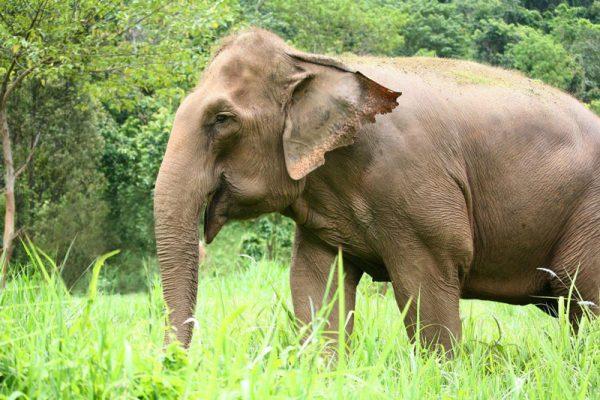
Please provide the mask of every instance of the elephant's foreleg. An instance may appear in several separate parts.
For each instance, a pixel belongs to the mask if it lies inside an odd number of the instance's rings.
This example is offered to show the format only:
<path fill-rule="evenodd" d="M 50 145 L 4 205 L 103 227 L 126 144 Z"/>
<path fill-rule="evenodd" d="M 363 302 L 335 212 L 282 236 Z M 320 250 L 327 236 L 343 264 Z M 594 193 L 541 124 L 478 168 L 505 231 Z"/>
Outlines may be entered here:
<path fill-rule="evenodd" d="M 323 306 L 333 305 L 328 315 L 323 315 L 329 320 L 325 330 L 330 338 L 337 339 L 339 315 L 339 303 L 337 299 L 332 303 L 338 287 L 337 268 L 335 261 L 336 251 L 320 243 L 317 239 L 303 233 L 297 228 L 290 277 L 290 281 L 294 311 L 297 319 L 304 324 L 312 323 L 314 317 L 324 313 Z M 344 307 L 346 316 L 343 320 L 347 321 L 345 328 L 347 335 L 351 334 L 353 327 L 353 317 L 355 305 L 356 291 L 362 273 L 349 262 L 344 262 Z M 331 275 L 331 279 L 328 287 L 328 281 Z"/>

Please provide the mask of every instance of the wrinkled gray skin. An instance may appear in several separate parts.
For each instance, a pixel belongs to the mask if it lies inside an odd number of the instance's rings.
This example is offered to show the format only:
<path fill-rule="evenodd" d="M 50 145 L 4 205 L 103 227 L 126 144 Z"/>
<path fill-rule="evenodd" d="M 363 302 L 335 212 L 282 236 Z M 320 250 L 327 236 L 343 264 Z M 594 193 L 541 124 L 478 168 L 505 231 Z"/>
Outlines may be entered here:
<path fill-rule="evenodd" d="M 177 340 L 189 345 L 192 325 L 183 323 L 192 316 L 196 302 L 198 257 L 198 222 L 205 203 L 205 242 L 210 243 L 227 220 L 249 218 L 270 212 L 280 212 L 293 218 L 297 224 L 291 272 L 293 307 L 300 322 L 310 322 L 312 303 L 317 309 L 322 304 L 327 278 L 339 245 L 344 249 L 346 311 L 354 310 L 356 287 L 364 272 L 381 281 L 391 281 L 400 309 L 411 300 L 405 322 L 410 336 L 415 335 L 418 299 L 423 342 L 448 347 L 460 337 L 459 298 L 478 298 L 517 304 L 535 304 L 552 315 L 557 302 L 549 297 L 566 295 L 577 270 L 576 298 L 599 303 L 600 281 L 600 120 L 570 96 L 510 72 L 467 62 L 423 58 L 403 59 L 349 58 L 342 63 L 326 57 L 297 52 L 272 33 L 254 29 L 228 39 L 208 66 L 199 85 L 180 106 L 156 184 L 155 199 L 156 236 L 165 297 Z M 576 301 L 571 304 L 570 318 L 575 324 L 583 311 Z M 331 329 L 336 331 L 338 318 L 335 309 L 330 320 Z"/>

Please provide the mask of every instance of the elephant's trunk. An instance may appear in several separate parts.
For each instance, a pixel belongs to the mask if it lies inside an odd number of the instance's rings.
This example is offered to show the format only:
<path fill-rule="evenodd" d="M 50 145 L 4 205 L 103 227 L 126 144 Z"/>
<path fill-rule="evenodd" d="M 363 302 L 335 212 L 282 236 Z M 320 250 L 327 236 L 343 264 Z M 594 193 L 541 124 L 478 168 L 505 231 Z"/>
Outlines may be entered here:
<path fill-rule="evenodd" d="M 186 132 L 185 123 L 178 123 L 176 119 L 165 156 L 159 172 L 156 184 L 154 202 L 155 231 L 164 297 L 168 311 L 171 329 L 167 330 L 165 343 L 169 343 L 170 337 L 174 333 L 177 340 L 187 347 L 191 339 L 193 324 L 188 320 L 193 316 L 196 303 L 198 275 L 199 247 L 198 225 L 201 209 L 212 186 L 203 161 L 199 158 L 197 142 L 190 140 L 190 132 Z"/>

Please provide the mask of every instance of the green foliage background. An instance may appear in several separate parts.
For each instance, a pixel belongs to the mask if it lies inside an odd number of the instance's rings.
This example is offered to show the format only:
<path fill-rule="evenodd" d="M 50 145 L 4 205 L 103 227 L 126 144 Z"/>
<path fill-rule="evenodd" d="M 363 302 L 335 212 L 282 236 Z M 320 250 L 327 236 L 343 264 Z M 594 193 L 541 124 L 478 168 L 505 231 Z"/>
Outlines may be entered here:
<path fill-rule="evenodd" d="M 193 86 L 221 37 L 250 25 L 268 28 L 303 50 L 334 54 L 347 52 L 391 56 L 421 55 L 470 59 L 517 70 L 569 92 L 600 114 L 600 0 L 545 1 L 541 0 L 466 0 L 444 1 L 422 0 L 308 0 L 297 2 L 278 0 L 165 1 L 149 0 L 82 2 L 0 0 L 0 76 L 8 72 L 11 56 L 18 54 L 36 70 L 16 91 L 9 104 L 9 122 L 13 133 L 16 165 L 25 160 L 34 138 L 40 132 L 40 143 L 30 166 L 17 182 L 18 229 L 58 260 L 67 257 L 62 274 L 70 284 L 76 283 L 95 255 L 117 248 L 123 251 L 110 261 L 120 266 L 106 284 L 120 291 L 134 290 L 144 285 L 142 259 L 153 257 L 152 194 L 153 186 L 177 105 Z M 254 258 L 288 257 L 291 245 L 292 222 L 277 216 L 267 216 L 257 221 L 232 224 L 209 251 L 205 274 L 220 274 L 245 262 L 236 255 L 244 253 Z M 43 20 L 30 36 L 23 34 L 36 9 L 45 4 Z M 25 258 L 19 247 L 16 262 Z"/>

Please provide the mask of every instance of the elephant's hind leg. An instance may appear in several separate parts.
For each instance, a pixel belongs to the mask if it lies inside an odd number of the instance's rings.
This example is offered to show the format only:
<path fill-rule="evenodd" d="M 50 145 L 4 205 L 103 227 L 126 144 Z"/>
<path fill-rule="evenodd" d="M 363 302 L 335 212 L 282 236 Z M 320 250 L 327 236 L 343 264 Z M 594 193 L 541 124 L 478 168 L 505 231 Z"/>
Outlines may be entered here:
<path fill-rule="evenodd" d="M 567 225 L 562 238 L 556 246 L 551 266 L 556 276 L 551 278 L 551 283 L 553 295 L 567 297 L 572 288 L 572 296 L 569 306 L 569 317 L 573 325 L 577 326 L 581 316 L 589 310 L 591 315 L 600 315 L 600 182 L 592 190 L 587 192 L 585 197 L 571 217 Z"/>
<path fill-rule="evenodd" d="M 391 275 L 394 294 L 400 310 L 407 308 L 404 321 L 407 332 L 411 339 L 420 338 L 423 345 L 432 348 L 441 347 L 450 355 L 454 343 L 460 339 L 461 333 L 461 324 L 459 312 L 460 284 L 456 266 L 450 260 L 442 264 L 426 247 L 420 248 L 404 249 L 401 256 L 389 259 L 386 263 Z"/>

